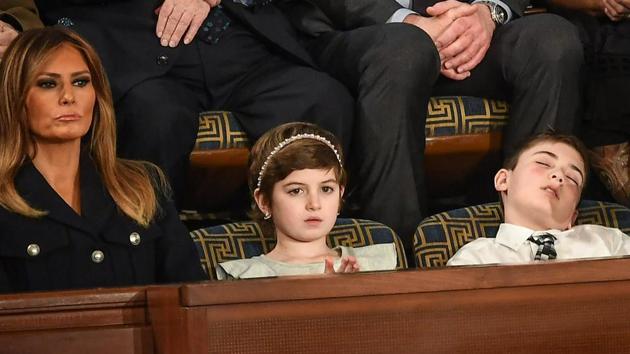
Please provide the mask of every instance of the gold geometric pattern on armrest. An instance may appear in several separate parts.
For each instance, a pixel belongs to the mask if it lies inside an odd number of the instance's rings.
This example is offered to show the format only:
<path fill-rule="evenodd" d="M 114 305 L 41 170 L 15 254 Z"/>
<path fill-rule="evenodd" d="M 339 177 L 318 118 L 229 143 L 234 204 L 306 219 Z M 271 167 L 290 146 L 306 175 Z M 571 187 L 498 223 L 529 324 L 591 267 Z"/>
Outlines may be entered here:
<path fill-rule="evenodd" d="M 425 132 L 427 137 L 438 137 L 487 133 L 500 130 L 506 125 L 509 117 L 509 105 L 504 101 L 495 100 L 483 98 L 463 96 L 443 96 L 441 97 L 431 97 L 429 101 Z"/>
<path fill-rule="evenodd" d="M 209 111 L 207 112 L 202 112 L 199 117 L 199 124 L 198 133 L 195 145 L 195 150 L 205 150 L 246 147 L 249 146 L 249 139 L 231 112 L 219 111 Z"/>
<path fill-rule="evenodd" d="M 414 236 L 414 251 L 417 265 L 421 268 L 425 268 L 445 266 L 447 261 L 465 244 L 477 238 L 493 236 L 503 218 L 502 209 L 498 203 L 490 203 L 441 213 L 434 215 L 423 220 L 418 227 Z"/>
<path fill-rule="evenodd" d="M 259 254 L 269 252 L 275 243 L 275 239 L 264 238 L 259 225 L 254 222 L 244 222 L 240 223 L 233 223 L 195 230 L 190 233 L 199 252 L 201 264 L 211 279 L 216 279 L 216 265 L 226 261 L 247 258 L 249 254 L 254 253 Z"/>
<path fill-rule="evenodd" d="M 501 130 L 507 123 L 509 115 L 509 105 L 504 101 L 466 96 L 438 96 L 429 99 L 425 130 L 426 137 L 433 137 L 478 134 Z M 247 147 L 251 144 L 241 125 L 232 112 L 224 111 L 208 111 L 200 113 L 199 120 L 199 128 L 195 146 L 195 150 L 205 150 Z"/>
<path fill-rule="evenodd" d="M 587 200 L 582 202 L 580 206 L 577 219 L 575 224 L 596 224 L 620 229 L 623 232 L 630 235 L 630 209 L 622 205 L 598 201 L 591 201 Z"/>
<path fill-rule="evenodd" d="M 395 242 L 398 260 L 396 269 L 407 269 L 407 262 L 405 254 L 403 250 L 402 242 L 393 230 L 387 226 L 380 223 L 368 220 L 356 219 L 338 219 L 337 223 L 330 233 L 328 239 L 328 243 L 330 247 L 341 246 L 356 247 L 360 247 L 377 244 Z"/>

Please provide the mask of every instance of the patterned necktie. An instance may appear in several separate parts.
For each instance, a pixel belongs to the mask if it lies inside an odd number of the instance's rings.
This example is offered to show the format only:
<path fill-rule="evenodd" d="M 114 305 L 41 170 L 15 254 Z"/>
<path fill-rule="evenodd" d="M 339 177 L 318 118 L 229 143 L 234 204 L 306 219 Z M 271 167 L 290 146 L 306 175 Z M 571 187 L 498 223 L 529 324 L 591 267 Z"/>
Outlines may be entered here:
<path fill-rule="evenodd" d="M 554 247 L 554 242 L 556 239 L 556 237 L 550 234 L 546 233 L 541 235 L 534 235 L 530 236 L 527 240 L 537 245 L 538 247 L 534 260 L 550 260 L 554 259 L 558 256 Z"/>
<path fill-rule="evenodd" d="M 231 23 L 230 17 L 224 12 L 223 7 L 220 5 L 211 10 L 205 22 L 198 33 L 199 38 L 203 41 L 210 44 L 214 44 L 218 43 L 225 31 L 227 30 Z"/>

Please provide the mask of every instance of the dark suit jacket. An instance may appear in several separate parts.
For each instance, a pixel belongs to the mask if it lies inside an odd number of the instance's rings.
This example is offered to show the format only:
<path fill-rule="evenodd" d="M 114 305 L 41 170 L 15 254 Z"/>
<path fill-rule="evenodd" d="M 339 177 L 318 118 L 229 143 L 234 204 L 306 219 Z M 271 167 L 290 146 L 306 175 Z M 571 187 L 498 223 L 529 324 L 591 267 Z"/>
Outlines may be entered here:
<path fill-rule="evenodd" d="M 23 31 L 28 29 L 42 27 L 42 23 L 38 15 L 37 9 L 33 0 L 2 0 L 0 3 L 0 21 L 1 21 L 11 24 L 17 31 Z"/>
<path fill-rule="evenodd" d="M 73 23 L 71 27 L 94 45 L 102 60 L 109 76 L 115 101 L 119 99 L 133 86 L 145 80 L 162 76 L 169 71 L 182 51 L 184 43 L 175 48 L 166 48 L 161 46 L 155 32 L 157 17 L 153 11 L 164 1 L 158 0 L 36 0 L 42 17 L 47 24 L 55 24 L 61 18 L 69 19 Z M 222 6 L 233 18 L 237 18 L 255 33 L 259 35 L 260 40 L 274 47 L 281 53 L 304 65 L 314 66 L 311 58 L 298 41 L 295 30 L 276 6 L 270 4 L 254 9 L 247 8 L 230 0 L 222 0 Z"/>
<path fill-rule="evenodd" d="M 0 208 L 0 292 L 13 292 L 109 286 L 123 286 L 141 284 L 187 281 L 207 279 L 201 268 L 198 255 L 192 240 L 171 203 L 163 202 L 161 215 L 147 228 L 142 227 L 120 212 L 103 186 L 100 176 L 90 158 L 86 155 L 82 156 L 80 169 L 82 216 L 77 215 L 49 185 L 30 161 L 21 167 L 15 181 L 18 192 L 34 207 L 48 211 L 48 215 L 41 218 L 28 218 Z M 93 262 L 92 254 L 96 251 L 101 251 L 104 256 L 102 263 Z M 28 255 L 28 245 L 35 245 L 40 250 L 38 255 Z M 135 245 L 131 242 L 134 231 L 140 236 L 140 243 Z"/>
<path fill-rule="evenodd" d="M 305 34 L 315 37 L 323 33 L 335 30 L 347 31 L 360 27 L 384 23 L 398 10 L 403 7 L 394 0 L 284 0 L 281 6 L 295 27 Z M 524 10 L 529 4 L 530 0 L 503 0 L 518 16 L 522 15 Z M 433 3 L 437 0 L 423 0 Z M 465 2 L 472 2 L 472 0 L 466 0 Z"/>

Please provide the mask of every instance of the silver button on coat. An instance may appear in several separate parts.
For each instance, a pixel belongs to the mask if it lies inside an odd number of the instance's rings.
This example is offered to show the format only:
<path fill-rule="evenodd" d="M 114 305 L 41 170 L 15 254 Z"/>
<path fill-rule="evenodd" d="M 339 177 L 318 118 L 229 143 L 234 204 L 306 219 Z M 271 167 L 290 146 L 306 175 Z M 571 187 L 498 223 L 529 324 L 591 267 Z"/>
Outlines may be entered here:
<path fill-rule="evenodd" d="M 39 245 L 35 244 L 29 244 L 27 247 L 27 254 L 31 256 L 35 256 L 39 255 L 40 251 L 40 249 Z"/>
<path fill-rule="evenodd" d="M 101 263 L 104 259 L 105 255 L 104 254 L 101 250 L 96 250 L 92 252 L 91 258 L 94 263 Z"/>
<path fill-rule="evenodd" d="M 136 246 L 140 244 L 141 240 L 140 234 L 136 232 L 132 232 L 129 236 L 129 239 L 132 245 L 136 245 Z"/>

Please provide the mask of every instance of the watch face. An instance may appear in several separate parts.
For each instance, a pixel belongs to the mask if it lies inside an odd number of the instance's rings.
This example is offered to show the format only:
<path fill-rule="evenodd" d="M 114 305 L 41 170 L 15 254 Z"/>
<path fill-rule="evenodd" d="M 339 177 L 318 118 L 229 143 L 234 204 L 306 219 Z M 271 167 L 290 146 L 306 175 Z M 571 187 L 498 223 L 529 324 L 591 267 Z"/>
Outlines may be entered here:
<path fill-rule="evenodd" d="M 507 18 L 505 10 L 500 6 L 496 5 L 493 9 L 493 20 L 498 23 L 501 24 L 505 24 Z"/>

